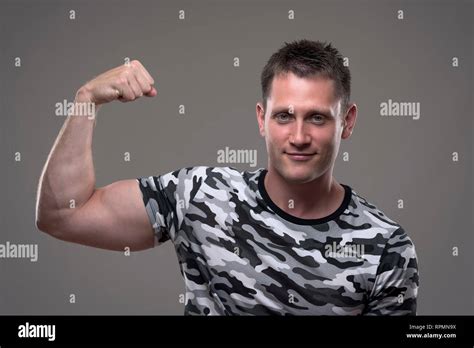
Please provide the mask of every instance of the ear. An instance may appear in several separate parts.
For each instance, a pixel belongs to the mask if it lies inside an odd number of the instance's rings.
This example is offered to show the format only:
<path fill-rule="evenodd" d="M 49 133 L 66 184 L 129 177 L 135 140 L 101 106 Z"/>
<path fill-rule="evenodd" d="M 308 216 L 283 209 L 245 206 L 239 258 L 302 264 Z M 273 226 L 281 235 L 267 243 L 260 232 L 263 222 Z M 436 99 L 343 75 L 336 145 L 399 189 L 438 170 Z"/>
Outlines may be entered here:
<path fill-rule="evenodd" d="M 259 128 L 259 132 L 262 137 L 265 137 L 265 111 L 262 103 L 258 102 L 256 105 L 256 115 Z"/>
<path fill-rule="evenodd" d="M 355 124 L 357 117 L 357 105 L 353 103 L 349 105 L 349 106 L 343 119 L 343 129 L 341 137 L 342 139 L 346 139 L 350 137 L 352 134 Z"/>

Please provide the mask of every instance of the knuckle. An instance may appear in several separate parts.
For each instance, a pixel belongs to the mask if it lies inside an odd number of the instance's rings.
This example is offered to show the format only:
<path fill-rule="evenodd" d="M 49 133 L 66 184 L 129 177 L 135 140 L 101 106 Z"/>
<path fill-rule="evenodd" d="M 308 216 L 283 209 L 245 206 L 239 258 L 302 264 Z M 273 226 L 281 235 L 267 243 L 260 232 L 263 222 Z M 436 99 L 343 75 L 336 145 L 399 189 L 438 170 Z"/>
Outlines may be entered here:
<path fill-rule="evenodd" d="M 130 68 L 130 66 L 124 65 L 123 65 L 119 73 L 119 76 L 128 76 Z"/>
<path fill-rule="evenodd" d="M 128 84 L 128 80 L 127 77 L 122 75 L 123 76 L 120 76 L 117 80 L 118 84 L 122 85 L 126 85 Z"/>

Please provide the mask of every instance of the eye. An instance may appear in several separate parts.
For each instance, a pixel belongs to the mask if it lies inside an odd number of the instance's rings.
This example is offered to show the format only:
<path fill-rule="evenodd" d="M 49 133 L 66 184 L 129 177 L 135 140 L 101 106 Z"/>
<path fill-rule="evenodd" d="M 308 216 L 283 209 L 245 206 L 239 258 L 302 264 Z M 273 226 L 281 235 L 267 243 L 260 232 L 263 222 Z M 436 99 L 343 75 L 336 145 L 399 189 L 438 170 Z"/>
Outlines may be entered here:
<path fill-rule="evenodd" d="M 311 117 L 313 118 L 312 119 L 316 121 L 316 122 L 320 122 L 324 121 L 324 116 L 320 115 L 315 115 Z"/>
<path fill-rule="evenodd" d="M 275 118 L 276 118 L 280 121 L 287 121 L 289 119 L 290 115 L 286 113 L 280 113 L 276 115 L 275 114 Z"/>

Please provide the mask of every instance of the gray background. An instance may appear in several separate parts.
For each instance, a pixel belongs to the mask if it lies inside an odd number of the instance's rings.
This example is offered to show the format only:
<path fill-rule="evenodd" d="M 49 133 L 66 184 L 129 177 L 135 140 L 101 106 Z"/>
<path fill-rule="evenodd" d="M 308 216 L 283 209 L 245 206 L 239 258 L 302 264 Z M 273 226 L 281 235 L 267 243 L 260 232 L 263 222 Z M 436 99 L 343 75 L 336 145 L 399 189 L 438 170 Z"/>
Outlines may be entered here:
<path fill-rule="evenodd" d="M 125 104 L 117 102 L 105 106 L 99 112 L 93 147 L 97 186 L 103 186 L 117 180 L 164 173 L 181 167 L 197 165 L 217 166 L 217 149 L 258 149 L 258 167 L 267 167 L 265 141 L 259 136 L 254 106 L 260 98 L 260 72 L 271 54 L 287 42 L 302 38 L 331 41 L 350 61 L 353 83 L 352 100 L 358 104 L 359 114 L 352 138 L 342 142 L 334 173 L 339 182 L 348 184 L 404 227 L 415 243 L 419 261 L 421 285 L 419 295 L 418 314 L 473 314 L 473 208 L 472 159 L 473 3 L 466 1 L 172 1 L 2 1 L 1 6 L 1 58 L 0 65 L 2 194 L 0 243 L 38 243 L 39 259 L 36 263 L 25 259 L 0 259 L 0 314 L 183 314 L 184 306 L 177 297 L 185 291 L 172 242 L 126 257 L 121 253 L 65 243 L 37 231 L 34 222 L 35 194 L 42 167 L 65 118 L 54 115 L 54 103 L 73 100 L 75 92 L 83 83 L 102 72 L 123 63 L 124 56 L 140 60 L 155 78 L 158 97 Z M 381 117 L 379 104 L 388 100 L 421 102 L 421 119 Z M 454 69 L 450 63 L 453 56 L 459 57 L 460 66 Z M 14 57 L 22 57 L 22 68 L 14 68 Z M 340 154 L 345 151 L 350 152 L 350 162 L 343 162 Z M 405 19 L 401 21 L 396 18 L 398 8 L 404 10 Z M 450 154 L 456 150 L 459 154 L 459 162 L 453 163 Z M 178 20 L 179 9 L 186 10 L 186 20 Z M 186 105 L 186 115 L 178 115 L 179 104 Z M 397 209 L 397 199 L 404 199 L 405 209 Z M 69 9 L 76 10 L 76 20 L 69 20 Z M 233 67 L 233 57 L 240 57 L 240 68 Z M 452 256 L 452 246 L 459 246 L 459 257 Z M 14 154 L 21 151 L 22 162 L 14 162 Z M 123 153 L 131 152 L 131 162 L 124 162 Z M 289 10 L 295 10 L 295 20 L 287 20 Z M 76 304 L 69 304 L 70 293 L 76 294 Z M 246 165 L 230 164 L 242 170 L 253 169 Z"/>

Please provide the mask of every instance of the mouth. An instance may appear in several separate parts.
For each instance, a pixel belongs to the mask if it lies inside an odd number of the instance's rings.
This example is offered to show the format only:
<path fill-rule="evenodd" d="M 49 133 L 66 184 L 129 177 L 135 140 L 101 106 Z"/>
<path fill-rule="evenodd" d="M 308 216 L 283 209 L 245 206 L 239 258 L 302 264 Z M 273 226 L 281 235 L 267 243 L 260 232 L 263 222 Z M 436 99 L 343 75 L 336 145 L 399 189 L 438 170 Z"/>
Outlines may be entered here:
<path fill-rule="evenodd" d="M 290 158 L 293 160 L 300 161 L 306 161 L 312 158 L 317 153 L 284 153 Z"/>

